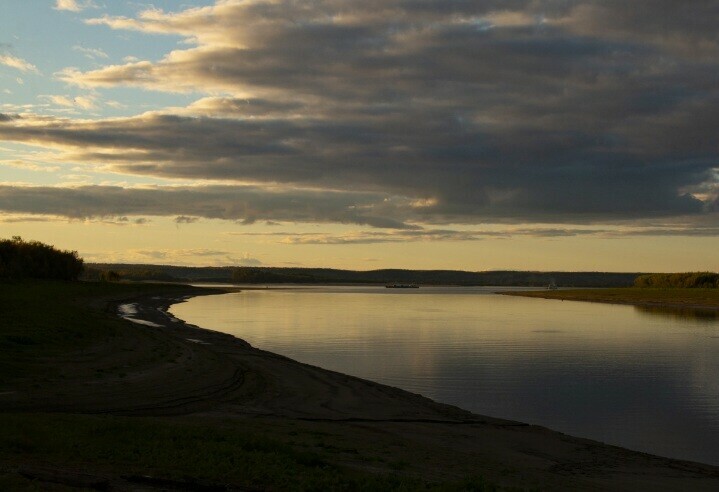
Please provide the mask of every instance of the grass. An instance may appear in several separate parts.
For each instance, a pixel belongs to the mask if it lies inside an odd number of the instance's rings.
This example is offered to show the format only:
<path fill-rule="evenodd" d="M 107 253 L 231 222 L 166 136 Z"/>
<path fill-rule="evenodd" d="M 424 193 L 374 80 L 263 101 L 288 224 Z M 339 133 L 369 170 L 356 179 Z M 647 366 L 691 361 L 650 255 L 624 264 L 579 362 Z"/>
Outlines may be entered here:
<path fill-rule="evenodd" d="M 503 294 L 552 299 L 613 303 L 647 305 L 659 305 L 681 307 L 689 307 L 719 309 L 719 289 L 671 288 L 608 288 L 606 289 L 589 289 L 542 291 L 518 292 L 507 292 Z"/>
<path fill-rule="evenodd" d="M 300 450 L 276 440 L 246 430 L 237 424 L 218 425 L 172 419 L 29 414 L 0 415 L 0 461 L 22 467 L 42 456 L 42 461 L 61 465 L 67 469 L 85 470 L 91 468 L 97 471 L 128 477 L 148 477 L 186 483 L 223 484 L 260 489 L 293 490 L 415 490 L 428 488 L 420 480 L 349 471 L 332 464 L 317 453 Z"/>
<path fill-rule="evenodd" d="M 182 287 L 169 285 L 160 287 L 146 284 L 123 284 L 47 281 L 0 281 L 0 384 L 14 378 L 38 375 L 52 369 L 46 366 L 46 359 L 73 351 L 81 350 L 97 342 L 118 336 L 120 330 L 126 329 L 126 323 L 108 316 L 103 310 L 103 298 L 128 298 L 160 290 L 166 291 L 174 289 L 179 292 Z"/>
<path fill-rule="evenodd" d="M 0 488 L 4 484 L 14 490 L 41 490 L 33 480 L 33 470 L 59 469 L 91 473 L 99 477 L 121 477 L 129 483 L 172 483 L 180 488 L 225 487 L 254 490 L 431 491 L 492 491 L 500 489 L 478 475 L 455 481 L 434 482 L 399 473 L 395 464 L 390 464 L 386 472 L 372 472 L 337 464 L 338 449 L 327 450 L 312 444 L 311 432 L 298 442 L 296 433 L 290 445 L 271 428 L 273 423 L 260 420 L 220 421 L 205 422 L 190 418 L 122 417 L 50 414 L 0 414 Z"/>
<path fill-rule="evenodd" d="M 107 317 L 97 305 L 103 298 L 128 298 L 158 291 L 182 290 L 182 286 L 141 284 L 126 284 L 52 281 L 26 281 L 0 281 L 0 297 L 3 301 L 0 313 L 0 346 L 16 349 L 20 346 L 31 346 L 34 353 L 40 350 L 43 354 L 65 350 L 70 347 L 77 347 L 78 343 L 89 343 L 94 339 L 114 334 L 119 325 Z M 90 299 L 96 301 L 94 307 L 87 304 Z"/>

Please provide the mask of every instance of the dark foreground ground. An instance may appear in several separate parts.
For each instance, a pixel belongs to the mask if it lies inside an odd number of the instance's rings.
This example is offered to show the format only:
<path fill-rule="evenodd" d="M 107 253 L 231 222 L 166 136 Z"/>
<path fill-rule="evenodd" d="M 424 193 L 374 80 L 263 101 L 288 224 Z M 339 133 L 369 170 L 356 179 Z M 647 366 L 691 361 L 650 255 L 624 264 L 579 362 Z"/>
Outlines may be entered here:
<path fill-rule="evenodd" d="M 186 296 L 217 292 L 177 286 L 22 282 L 0 285 L 0 490 L 333 490 L 719 490 L 719 468 L 652 456 L 565 435 L 544 428 L 472 414 L 404 391 L 307 365 L 257 349 L 229 335 L 199 329 L 167 316 L 164 309 Z M 116 317 L 117 304 L 127 299 L 141 303 L 136 317 L 156 326 L 136 324 Z"/>

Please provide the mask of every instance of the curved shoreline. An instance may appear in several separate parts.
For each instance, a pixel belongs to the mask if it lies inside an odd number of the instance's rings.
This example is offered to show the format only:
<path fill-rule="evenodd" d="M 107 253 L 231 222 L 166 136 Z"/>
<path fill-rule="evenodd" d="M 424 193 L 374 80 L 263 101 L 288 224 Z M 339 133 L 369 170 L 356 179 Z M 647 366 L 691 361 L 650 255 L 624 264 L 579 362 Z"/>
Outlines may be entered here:
<path fill-rule="evenodd" d="M 477 415 L 454 406 L 436 402 L 426 397 L 397 388 L 299 362 L 284 356 L 253 347 L 248 342 L 232 335 L 195 326 L 168 314 L 169 307 L 195 296 L 228 293 L 236 290 L 216 289 L 205 293 L 194 291 L 190 295 L 148 296 L 113 303 L 115 312 L 121 305 L 134 304 L 137 310 L 130 321 L 169 330 L 186 341 L 231 358 L 240 369 L 267 385 L 261 389 L 256 381 L 252 392 L 241 396 L 251 399 L 251 404 L 234 402 L 230 408 L 215 409 L 222 412 L 229 411 L 234 414 L 254 414 L 299 418 L 309 420 L 355 421 L 416 421 L 456 423 L 491 423 L 495 425 L 523 426 L 527 424 Z M 229 392 L 222 397 L 234 400 L 239 396 Z"/>
<path fill-rule="evenodd" d="M 196 295 L 212 295 L 231 291 L 219 289 L 207 292 L 194 289 L 183 295 L 145 296 L 129 300 L 138 306 L 137 318 L 162 326 L 156 329 L 231 362 L 235 369 L 234 377 L 223 387 L 211 394 L 197 395 L 202 405 L 192 402 L 186 407 L 175 407 L 172 413 L 225 418 L 278 418 L 292 421 L 325 422 L 341 426 L 372 426 L 409 441 L 445 442 L 450 449 L 475 456 L 477 466 L 489 466 L 484 474 L 507 483 L 507 479 L 493 473 L 505 467 L 519 468 L 526 477 L 551 489 L 674 490 L 715 490 L 719 488 L 719 468 L 709 465 L 655 456 L 564 434 L 539 426 L 479 415 L 399 389 L 298 362 L 283 356 L 255 348 L 245 341 L 228 334 L 208 330 L 179 320 L 168 313 L 169 307 Z M 164 414 L 163 408 L 147 407 L 119 411 L 123 414 Z M 524 480 L 508 480 L 509 485 L 528 484 Z M 480 465 L 492 456 L 492 465 Z M 113 310 L 126 301 L 113 303 Z"/>

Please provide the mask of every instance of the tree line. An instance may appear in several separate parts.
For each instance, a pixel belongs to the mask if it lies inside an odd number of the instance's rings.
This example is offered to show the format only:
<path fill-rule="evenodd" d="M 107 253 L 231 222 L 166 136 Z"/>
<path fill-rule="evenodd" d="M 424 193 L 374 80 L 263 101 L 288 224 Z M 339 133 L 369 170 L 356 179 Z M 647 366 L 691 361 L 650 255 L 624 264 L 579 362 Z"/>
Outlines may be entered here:
<path fill-rule="evenodd" d="M 83 261 L 76 251 L 66 251 L 57 249 L 52 246 L 36 241 L 24 241 L 19 235 L 12 238 L 0 240 L 0 278 L 11 279 L 31 278 L 44 279 L 77 280 L 83 270 Z"/>
<path fill-rule="evenodd" d="M 578 287 L 631 287 L 639 273 L 587 272 L 541 272 L 519 271 L 492 271 L 478 272 L 443 270 L 419 270 L 387 269 L 368 271 L 356 271 L 319 268 L 235 267 L 232 271 L 231 281 L 238 283 L 355 283 L 382 284 L 401 283 L 428 285 L 491 286 L 546 286 L 554 282 L 557 286 Z"/>
<path fill-rule="evenodd" d="M 634 283 L 635 287 L 646 288 L 719 288 L 719 273 L 707 272 L 688 272 L 684 273 L 680 273 L 662 274 L 662 273 L 642 275 L 636 278 Z"/>

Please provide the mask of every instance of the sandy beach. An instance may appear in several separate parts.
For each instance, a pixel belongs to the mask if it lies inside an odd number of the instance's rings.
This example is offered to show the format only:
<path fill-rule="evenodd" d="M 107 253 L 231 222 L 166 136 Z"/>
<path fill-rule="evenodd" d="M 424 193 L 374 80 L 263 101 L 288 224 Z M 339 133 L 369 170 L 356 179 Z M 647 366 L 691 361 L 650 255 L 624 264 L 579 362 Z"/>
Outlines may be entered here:
<path fill-rule="evenodd" d="M 186 292 L 127 299 L 103 299 L 96 304 L 111 316 L 125 316 L 127 328 L 120 339 L 98 344 L 79 353 L 64 355 L 64 378 L 0 397 L 3 412 L 53 412 L 131 416 L 166 416 L 170 418 L 199 418 L 205 421 L 245 421 L 280 433 L 289 426 L 304 425 L 352 443 L 358 449 L 371 449 L 379 445 L 398 446 L 396 454 L 409 464 L 406 472 L 424 478 L 449 479 L 478 473 L 501 486 L 564 490 L 718 490 L 719 469 L 712 466 L 658 457 L 567 435 L 541 427 L 476 414 L 398 389 L 312 366 L 253 347 L 241 339 L 188 324 L 167 314 L 168 307 L 191 296 L 223 293 L 221 289 L 188 288 Z M 99 367 L 123 367 L 122 373 L 99 381 L 93 376 Z M 376 466 L 344 455 L 343 464 L 365 470 Z M 166 354 L 160 363 L 151 355 L 159 353 Z"/>

